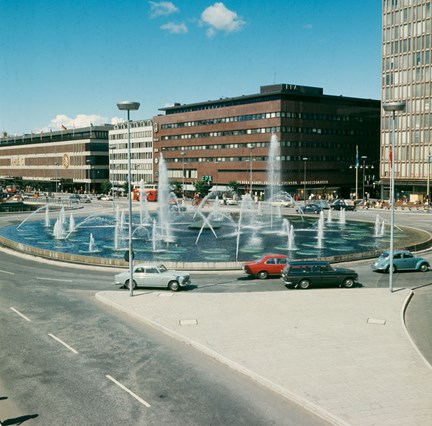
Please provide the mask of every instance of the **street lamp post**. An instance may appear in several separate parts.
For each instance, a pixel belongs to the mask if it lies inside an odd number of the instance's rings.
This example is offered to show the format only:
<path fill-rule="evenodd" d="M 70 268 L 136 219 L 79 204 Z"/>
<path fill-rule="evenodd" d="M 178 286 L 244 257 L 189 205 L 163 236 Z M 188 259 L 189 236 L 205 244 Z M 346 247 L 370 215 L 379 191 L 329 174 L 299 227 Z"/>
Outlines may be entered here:
<path fill-rule="evenodd" d="M 89 169 L 89 175 L 88 173 L 89 180 L 88 189 L 88 193 L 91 194 L 91 161 L 92 160 L 88 159 L 86 160 L 86 164 L 88 164 L 90 168 Z"/>
<path fill-rule="evenodd" d="M 113 161 L 114 159 L 114 147 L 111 147 L 111 157 L 109 163 L 110 163 L 111 181 L 111 195 L 113 199 L 112 201 L 113 213 L 115 210 L 114 189 L 114 178 L 115 178 L 114 174 L 115 166 Z"/>
<path fill-rule="evenodd" d="M 56 167 L 55 170 L 55 177 L 54 181 L 55 185 L 55 189 L 54 194 L 57 193 L 57 188 L 58 172 L 58 168 L 59 164 L 60 163 L 56 162 L 54 163 Z"/>
<path fill-rule="evenodd" d="M 183 201 L 185 198 L 185 155 L 186 153 L 183 149 L 180 153 L 182 157 L 182 183 Z"/>
<path fill-rule="evenodd" d="M 127 101 L 117 102 L 117 106 L 119 110 L 127 110 L 127 123 L 128 133 L 127 148 L 128 170 L 128 213 L 129 217 L 128 232 L 128 250 L 129 272 L 129 284 L 130 296 L 133 297 L 133 257 L 132 234 L 132 198 L 131 191 L 132 193 L 131 182 L 131 153 L 130 130 L 130 110 L 139 110 L 140 103 L 136 102 Z"/>
<path fill-rule="evenodd" d="M 396 112 L 400 112 L 404 111 L 406 106 L 406 101 L 400 102 L 392 102 L 382 105 L 385 112 L 392 112 L 392 122 L 391 145 L 391 152 L 390 165 L 391 169 L 390 196 L 390 207 L 391 211 L 390 224 L 390 239 L 389 262 L 389 288 L 390 292 L 393 292 L 393 269 L 394 247 L 394 185 L 395 175 L 394 166 L 395 144 Z"/>
<path fill-rule="evenodd" d="M 303 157 L 302 159 L 304 162 L 304 204 L 306 204 L 306 166 L 308 159 L 307 157 Z"/>
<path fill-rule="evenodd" d="M 426 196 L 428 204 L 428 211 L 430 207 L 430 171 L 431 155 L 430 148 L 429 146 L 428 154 L 428 158 L 427 175 L 427 187 Z"/>
<path fill-rule="evenodd" d="M 362 197 L 364 201 L 365 199 L 365 170 L 366 166 L 365 161 L 366 163 L 367 156 L 363 156 L 361 157 L 362 161 L 363 174 L 362 185 Z"/>

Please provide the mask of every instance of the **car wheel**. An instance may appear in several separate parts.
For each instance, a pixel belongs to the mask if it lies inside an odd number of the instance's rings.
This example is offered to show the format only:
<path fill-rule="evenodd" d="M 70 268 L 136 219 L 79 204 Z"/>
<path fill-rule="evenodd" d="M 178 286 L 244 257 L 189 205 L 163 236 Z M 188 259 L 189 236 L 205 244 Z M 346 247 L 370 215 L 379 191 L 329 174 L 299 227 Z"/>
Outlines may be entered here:
<path fill-rule="evenodd" d="M 177 281 L 173 280 L 168 283 L 168 288 L 172 291 L 178 291 L 179 289 L 179 283 Z"/>
<path fill-rule="evenodd" d="M 421 267 L 419 268 L 421 272 L 427 272 L 429 268 L 429 265 L 427 263 L 423 263 L 419 266 Z"/>
<path fill-rule="evenodd" d="M 343 287 L 348 288 L 352 288 L 354 285 L 354 280 L 351 278 L 346 278 L 343 283 Z"/>
<path fill-rule="evenodd" d="M 393 266 L 393 273 L 397 272 L 397 270 L 394 264 Z M 390 271 L 390 266 L 384 271 L 387 273 L 391 272 Z"/>
<path fill-rule="evenodd" d="M 309 280 L 305 279 L 302 279 L 299 284 L 299 288 L 302 289 L 308 289 L 310 287 L 310 283 Z"/>
<path fill-rule="evenodd" d="M 268 276 L 268 272 L 266 271 L 261 271 L 257 273 L 257 278 L 262 279 L 266 279 Z"/>
<path fill-rule="evenodd" d="M 130 290 L 129 281 L 128 279 L 125 283 L 125 287 Z M 137 284 L 135 280 L 133 280 L 133 283 L 132 288 L 135 289 L 137 288 Z"/>

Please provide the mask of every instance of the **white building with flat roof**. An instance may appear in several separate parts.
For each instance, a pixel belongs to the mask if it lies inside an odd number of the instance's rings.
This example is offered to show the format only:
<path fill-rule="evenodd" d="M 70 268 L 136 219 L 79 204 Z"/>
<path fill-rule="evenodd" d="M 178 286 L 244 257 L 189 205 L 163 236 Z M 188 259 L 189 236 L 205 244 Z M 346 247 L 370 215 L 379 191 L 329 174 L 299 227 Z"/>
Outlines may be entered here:
<path fill-rule="evenodd" d="M 130 121 L 131 161 L 131 169 L 132 185 L 138 184 L 142 180 L 145 184 L 153 183 L 154 179 L 153 174 L 153 122 L 151 119 Z M 114 186 L 122 186 L 127 182 L 128 170 L 128 129 L 127 122 L 123 122 L 115 125 L 113 129 L 109 131 L 109 149 L 110 179 Z"/>

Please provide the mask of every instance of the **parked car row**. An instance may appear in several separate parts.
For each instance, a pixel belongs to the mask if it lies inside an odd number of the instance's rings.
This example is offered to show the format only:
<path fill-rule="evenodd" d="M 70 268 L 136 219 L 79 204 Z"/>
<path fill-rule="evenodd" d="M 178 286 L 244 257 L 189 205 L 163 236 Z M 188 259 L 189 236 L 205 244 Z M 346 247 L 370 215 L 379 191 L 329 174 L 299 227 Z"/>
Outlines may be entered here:
<path fill-rule="evenodd" d="M 271 276 L 280 276 L 282 280 L 288 288 L 300 288 L 305 289 L 311 286 L 323 286 L 332 285 L 350 288 L 354 286 L 358 281 L 358 274 L 353 270 L 345 268 L 334 268 L 328 262 L 322 261 L 290 260 L 286 255 L 278 254 L 267 254 L 252 262 L 247 262 L 243 263 L 243 270 L 247 275 L 261 279 L 265 279 Z M 431 266 L 425 258 L 415 256 L 407 250 L 395 250 L 393 257 L 393 271 L 416 271 L 427 272 Z M 390 254 L 387 250 L 379 256 L 372 266 L 373 271 L 385 272 L 389 273 L 390 267 Z"/>
<path fill-rule="evenodd" d="M 332 266 L 329 262 L 312 260 L 290 260 L 285 254 L 265 254 L 257 260 L 243 263 L 243 269 L 244 273 L 254 278 L 265 279 L 271 276 L 279 277 L 288 289 L 307 289 L 311 287 L 338 287 L 351 288 L 360 283 L 357 272 L 351 269 Z M 191 278 L 189 273 L 169 270 L 161 263 L 141 263 L 134 266 L 132 283 L 130 283 L 130 271 L 125 271 L 115 275 L 114 283 L 128 289 L 140 287 L 159 288 L 165 288 L 176 291 L 191 285 Z M 425 258 L 415 256 L 407 250 L 395 250 L 393 258 L 393 272 L 408 270 L 427 272 L 431 266 Z M 379 256 L 372 266 L 373 271 L 390 272 L 390 254 L 386 251 Z"/>
<path fill-rule="evenodd" d="M 330 203 L 326 201 L 322 200 L 318 200 L 302 205 L 300 204 L 296 206 L 296 211 L 301 214 L 319 214 L 322 210 L 326 210 L 330 209 L 335 210 L 339 210 L 343 209 L 347 211 L 355 211 L 355 205 L 352 200 L 337 199 Z"/>

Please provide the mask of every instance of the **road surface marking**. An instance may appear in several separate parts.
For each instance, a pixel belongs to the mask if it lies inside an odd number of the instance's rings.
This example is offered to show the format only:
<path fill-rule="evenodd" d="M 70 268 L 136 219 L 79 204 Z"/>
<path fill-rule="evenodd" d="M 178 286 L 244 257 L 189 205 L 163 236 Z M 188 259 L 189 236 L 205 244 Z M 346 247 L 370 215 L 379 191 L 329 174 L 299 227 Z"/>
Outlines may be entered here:
<path fill-rule="evenodd" d="M 26 320 L 30 322 L 32 321 L 27 317 L 14 308 L 12 307 L 10 307 L 10 309 Z"/>
<path fill-rule="evenodd" d="M 0 271 L 2 273 L 7 274 L 14 275 L 15 273 L 7 271 L 1 270 Z"/>
<path fill-rule="evenodd" d="M 62 344 L 63 345 L 71 351 L 76 354 L 78 354 L 78 353 L 75 349 L 70 346 L 54 335 L 52 334 L 47 334 L 55 340 Z"/>
<path fill-rule="evenodd" d="M 127 392 L 136 399 L 148 408 L 149 408 L 152 406 L 134 393 L 119 382 L 109 375 L 106 375 L 106 377 L 117 385 L 121 388 Z"/>
<path fill-rule="evenodd" d="M 59 279 L 52 278 L 40 277 L 36 277 L 34 278 L 41 280 L 50 281 L 67 282 L 73 282 L 73 280 Z"/>

